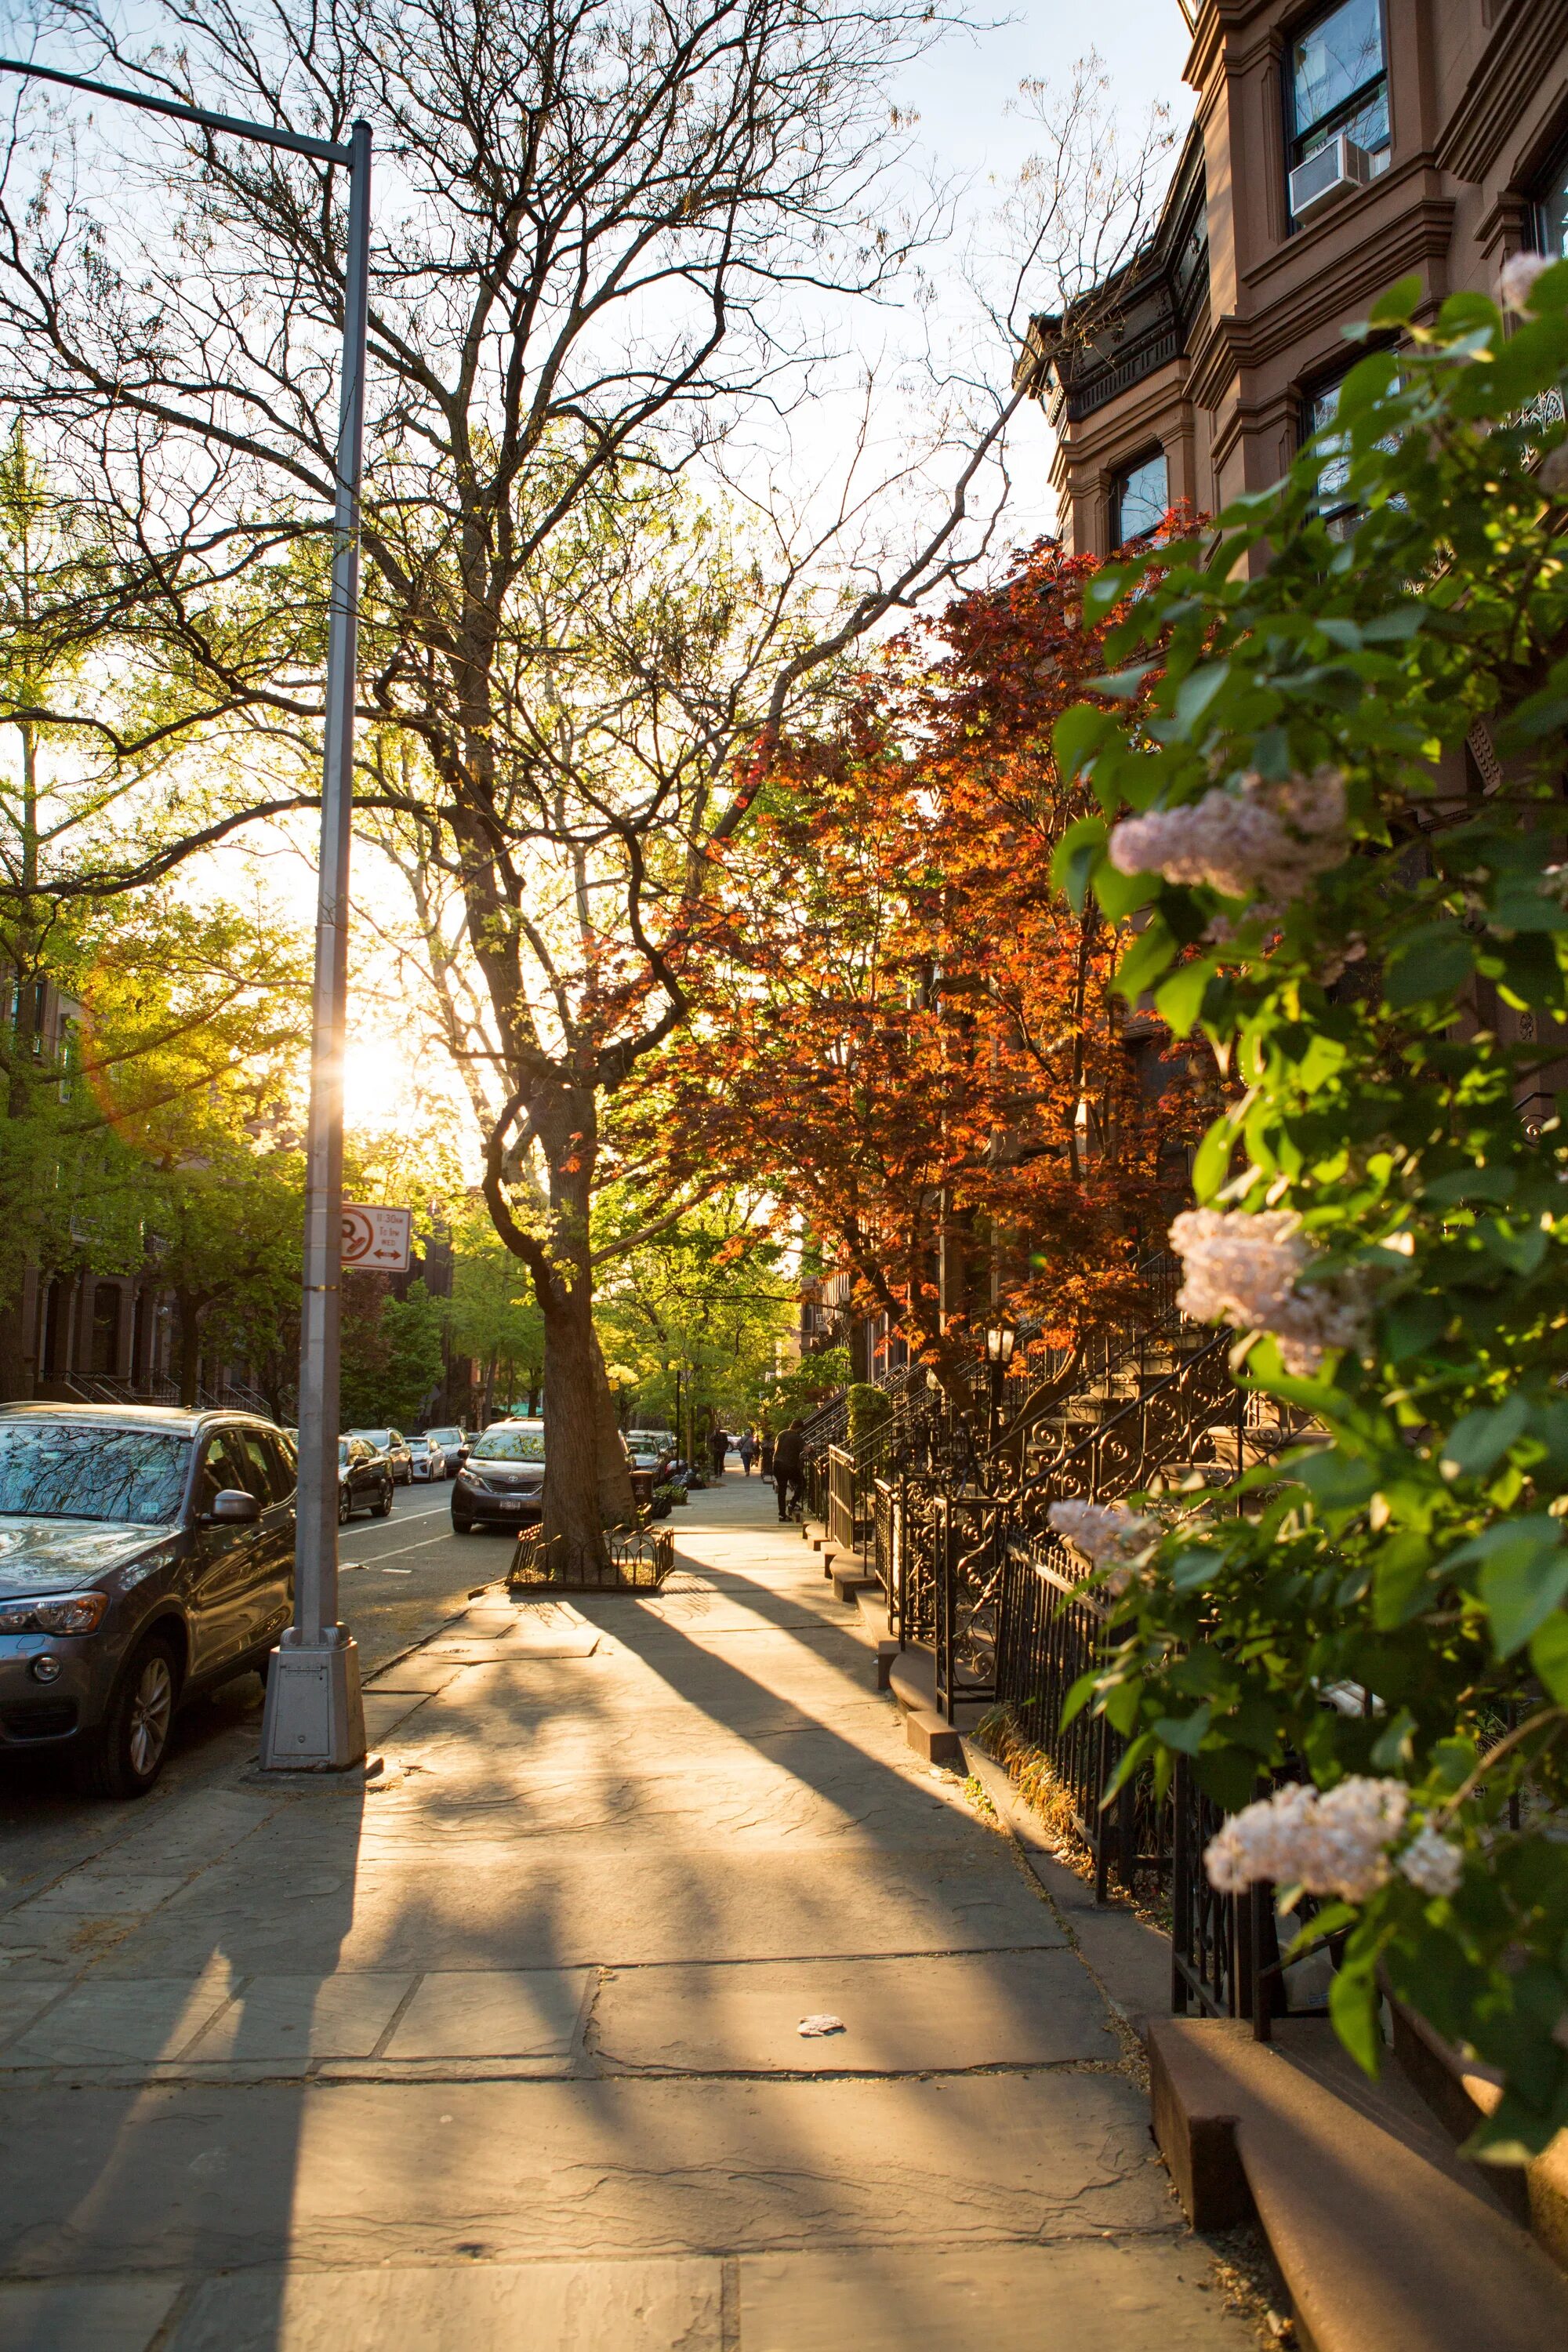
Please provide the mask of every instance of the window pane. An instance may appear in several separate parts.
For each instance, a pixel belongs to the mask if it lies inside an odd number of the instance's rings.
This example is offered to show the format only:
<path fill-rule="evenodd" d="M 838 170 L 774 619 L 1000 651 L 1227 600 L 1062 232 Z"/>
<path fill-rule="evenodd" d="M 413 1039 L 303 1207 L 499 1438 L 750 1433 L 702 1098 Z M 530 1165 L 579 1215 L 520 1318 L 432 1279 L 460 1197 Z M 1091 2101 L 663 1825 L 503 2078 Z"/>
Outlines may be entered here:
<path fill-rule="evenodd" d="M 1114 530 L 1119 543 L 1140 536 L 1158 527 L 1169 507 L 1167 462 L 1162 451 L 1140 462 L 1119 478 L 1115 500 Z"/>
<path fill-rule="evenodd" d="M 30 1421 L 0 1426 L 0 1515 L 48 1517 L 130 1523 L 164 1522 L 175 1517 L 183 1496 L 190 1450 L 188 1437 L 78 1423 L 58 1424 Z"/>
<path fill-rule="evenodd" d="M 1558 258 L 1568 253 L 1568 158 L 1557 164 L 1539 201 L 1539 242 L 1542 250 Z"/>
<path fill-rule="evenodd" d="M 1312 25 L 1291 46 L 1291 65 L 1296 133 L 1301 139 L 1384 69 L 1380 0 L 1345 0 L 1343 5 Z M 1382 136 L 1387 138 L 1386 109 L 1384 105 Z"/>

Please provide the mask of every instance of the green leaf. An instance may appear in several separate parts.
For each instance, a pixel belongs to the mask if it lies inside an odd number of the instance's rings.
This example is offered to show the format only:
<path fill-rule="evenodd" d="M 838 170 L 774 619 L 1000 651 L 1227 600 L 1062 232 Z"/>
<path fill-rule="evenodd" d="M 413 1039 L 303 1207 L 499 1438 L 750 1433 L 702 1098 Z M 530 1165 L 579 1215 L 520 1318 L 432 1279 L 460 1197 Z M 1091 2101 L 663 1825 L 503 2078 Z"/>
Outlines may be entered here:
<path fill-rule="evenodd" d="M 1300 1459 L 1290 1465 L 1289 1476 L 1308 1488 L 1319 1508 L 1331 1513 L 1357 1510 L 1367 1505 L 1379 1484 L 1376 1471 L 1367 1463 L 1343 1454 L 1331 1446 Z"/>
<path fill-rule="evenodd" d="M 1568 1595 L 1568 1553 L 1562 1546 L 1562 1523 L 1542 1514 L 1500 1523 L 1450 1557 L 1447 1566 L 1476 1560 L 1481 1562 L 1480 1594 L 1491 1618 L 1493 1644 L 1498 1657 L 1508 1657 L 1520 1649 Z"/>
<path fill-rule="evenodd" d="M 1087 902 L 1089 877 L 1102 854 L 1109 831 L 1103 816 L 1087 816 L 1077 821 L 1067 829 L 1053 856 L 1051 867 L 1052 880 L 1065 892 L 1074 913 L 1080 916 Z"/>
<path fill-rule="evenodd" d="M 1530 1644 L 1530 1655 L 1532 1667 L 1552 1699 L 1560 1706 L 1568 1706 L 1568 1612 L 1559 1610 L 1548 1617 L 1532 1635 Z"/>
<path fill-rule="evenodd" d="M 1530 1406 L 1525 1399 L 1516 1394 L 1497 1408 L 1479 1410 L 1465 1415 L 1454 1426 L 1445 1444 L 1439 1466 L 1442 1475 L 1448 1479 L 1484 1474 L 1524 1434 L 1530 1421 Z"/>
<path fill-rule="evenodd" d="M 1178 945 L 1162 919 L 1157 915 L 1132 941 L 1117 969 L 1114 986 L 1132 1007 L 1140 996 L 1153 985 L 1173 960 Z"/>
<path fill-rule="evenodd" d="M 1104 912 L 1113 921 L 1121 921 L 1158 896 L 1163 886 L 1157 874 L 1125 875 L 1103 854 L 1095 864 L 1091 879 L 1095 896 Z"/>
<path fill-rule="evenodd" d="M 1330 1990 L 1330 2014 L 1337 2036 L 1367 2074 L 1376 2078 L 1382 2053 L 1379 1986 L 1373 1968 L 1363 1966 L 1342 1966 L 1332 1978 Z"/>
<path fill-rule="evenodd" d="M 1456 993 L 1472 977 L 1476 952 L 1471 940 L 1454 924 L 1432 925 L 1405 940 L 1391 954 L 1384 973 L 1384 998 L 1391 1007 L 1398 1008 Z"/>
<path fill-rule="evenodd" d="M 1064 781 L 1070 781 L 1083 773 L 1096 753 L 1115 730 L 1116 723 L 1110 714 L 1081 702 L 1069 708 L 1057 719 L 1052 735 L 1053 752 L 1058 771 Z"/>
<path fill-rule="evenodd" d="M 1096 1668 L 1084 1673 L 1075 1682 L 1067 1695 L 1058 1719 L 1059 1727 L 1064 1727 L 1077 1717 L 1095 1696 L 1100 1677 L 1100 1670 Z"/>
<path fill-rule="evenodd" d="M 1155 991 L 1155 1009 L 1177 1038 L 1188 1036 L 1197 1024 L 1213 966 L 1205 959 L 1181 967 Z"/>
<path fill-rule="evenodd" d="M 1154 1734 L 1166 1746 L 1190 1757 L 1196 1754 L 1209 1727 L 1213 1710 L 1206 1703 L 1187 1718 L 1159 1717 L 1152 1727 Z"/>
<path fill-rule="evenodd" d="M 1368 323 L 1374 327 L 1407 325 L 1425 299 L 1426 289 L 1420 273 L 1411 273 L 1395 283 L 1375 302 L 1368 315 Z"/>
<path fill-rule="evenodd" d="M 1175 695 L 1173 709 L 1176 722 L 1184 733 L 1190 734 L 1228 679 L 1230 673 L 1229 662 L 1221 662 L 1195 668 L 1183 681 Z"/>
<path fill-rule="evenodd" d="M 1123 670 L 1084 682 L 1087 691 L 1119 700 L 1130 700 L 1139 692 L 1145 679 L 1158 665 L 1151 662 L 1132 666 Z"/>

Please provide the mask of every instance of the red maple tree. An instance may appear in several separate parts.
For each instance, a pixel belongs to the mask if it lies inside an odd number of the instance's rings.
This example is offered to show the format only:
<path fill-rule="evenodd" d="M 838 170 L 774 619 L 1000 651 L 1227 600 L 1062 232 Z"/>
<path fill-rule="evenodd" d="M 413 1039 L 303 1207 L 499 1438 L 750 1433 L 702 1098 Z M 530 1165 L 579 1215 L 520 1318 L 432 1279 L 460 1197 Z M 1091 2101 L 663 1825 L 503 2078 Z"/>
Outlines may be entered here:
<path fill-rule="evenodd" d="M 711 890 L 694 1019 L 649 1085 L 666 1158 L 763 1183 L 854 1279 L 858 1306 L 887 1316 L 913 1349 L 953 1385 L 973 1352 L 971 1327 L 1002 1310 L 1031 1328 L 1031 1347 L 1075 1350 L 1093 1328 L 1139 1314 L 1138 1258 L 1157 1238 L 1187 1177 L 1184 1143 L 1201 1123 L 1207 1078 L 1194 1056 L 1173 1057 L 1156 1024 L 1130 1021 L 1111 985 L 1120 941 L 1092 905 L 1076 916 L 1050 878 L 1052 851 L 1087 803 L 1058 772 L 1050 744 L 1054 721 L 1101 669 L 1102 623 L 1085 620 L 1081 590 L 1094 565 L 1041 541 L 998 587 L 972 593 L 893 643 L 865 675 L 835 738 L 773 749 L 752 827 Z"/>

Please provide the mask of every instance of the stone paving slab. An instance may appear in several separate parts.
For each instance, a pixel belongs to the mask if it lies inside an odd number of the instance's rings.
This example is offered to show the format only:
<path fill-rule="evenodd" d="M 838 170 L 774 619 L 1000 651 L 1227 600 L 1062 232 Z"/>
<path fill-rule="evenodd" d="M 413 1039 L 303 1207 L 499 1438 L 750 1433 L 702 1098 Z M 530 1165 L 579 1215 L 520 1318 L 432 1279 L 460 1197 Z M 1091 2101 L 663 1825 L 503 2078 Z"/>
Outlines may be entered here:
<path fill-rule="evenodd" d="M 178 2280 L 132 2279 L 66 2281 L 37 2284 L 0 2284 L 0 2352 L 144 2352 L 171 2309 L 180 2290 Z"/>
<path fill-rule="evenodd" d="M 266 2275 L 208 2281 L 168 2340 L 168 2352 L 723 2352 L 721 2268 L 716 2260 L 678 2259 L 645 2262 L 546 2263 Z"/>
<path fill-rule="evenodd" d="M 616 2068 L 673 2072 L 900 2073 L 1115 2060 L 1121 2049 L 1103 2000 L 1074 1954 L 1058 1949 L 1031 1952 L 642 1969 L 609 1974 L 594 2006 L 593 2042 L 600 2063 Z M 844 2031 L 817 2037 L 801 2037 L 802 2020 L 825 2013 L 840 2019 Z"/>
<path fill-rule="evenodd" d="M 821 2082 L 637 2080 L 159 2086 L 131 2091 L 11 2086 L 0 2157 L 0 2264 L 12 2277 L 146 2269 L 195 2275 L 288 2262 L 307 2267 L 437 2263 L 471 2255 L 489 2262 L 862 2246 L 969 2248 L 1119 2231 L 1185 2233 L 1149 2136 L 1146 2095 L 1121 2073 L 1054 2069 L 1036 2074 Z"/>
<path fill-rule="evenodd" d="M 95 1977 L 74 1988 L 0 2052 L 0 2065 L 7 2068 L 145 2062 L 177 2058 L 229 2000 L 226 1971 L 219 1963 L 204 1979 L 106 1981 Z"/>
<path fill-rule="evenodd" d="M 999 2245 L 966 2255 L 889 2253 L 869 2248 L 844 2255 L 765 2255 L 742 2258 L 739 2267 L 739 2330 L 744 2352 L 1244 2352 L 1257 2341 L 1249 2326 L 1222 2307 L 1217 2293 L 1199 2290 L 1205 2264 L 1191 2250 L 1164 2241 L 1124 2240 L 1040 2247 Z"/>
<path fill-rule="evenodd" d="M 294 1975 L 253 1978 L 184 2051 L 186 2062 L 198 2064 L 235 2061 L 258 2063 L 327 2057 L 369 2057 L 415 1981 L 411 1976 L 345 1971 L 324 1978 Z"/>
<path fill-rule="evenodd" d="M 390 2060 L 494 2057 L 558 2059 L 570 2055 L 594 1978 L 588 1969 L 529 1971 L 468 1970 L 433 1972 L 424 1977 L 385 2048 Z"/>

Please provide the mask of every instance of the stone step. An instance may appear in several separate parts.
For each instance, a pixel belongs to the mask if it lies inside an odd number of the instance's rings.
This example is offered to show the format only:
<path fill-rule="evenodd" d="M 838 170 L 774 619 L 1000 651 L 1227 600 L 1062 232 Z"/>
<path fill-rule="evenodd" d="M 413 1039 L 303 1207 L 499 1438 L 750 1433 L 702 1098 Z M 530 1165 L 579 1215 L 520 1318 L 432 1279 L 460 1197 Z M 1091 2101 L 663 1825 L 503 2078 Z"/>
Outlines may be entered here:
<path fill-rule="evenodd" d="M 1192 2226 L 1205 2231 L 1257 2218 L 1293 2299 L 1300 2333 L 1315 2352 L 1542 2352 L 1568 2342 L 1568 2282 L 1496 2200 L 1482 2168 L 1462 2164 L 1394 2063 L 1381 2084 L 1369 2084 L 1323 2020 L 1279 2020 L 1272 2042 L 1256 2042 L 1247 2021 L 1170 2018 L 1151 2021 L 1148 2040 L 1154 2132 Z"/>

